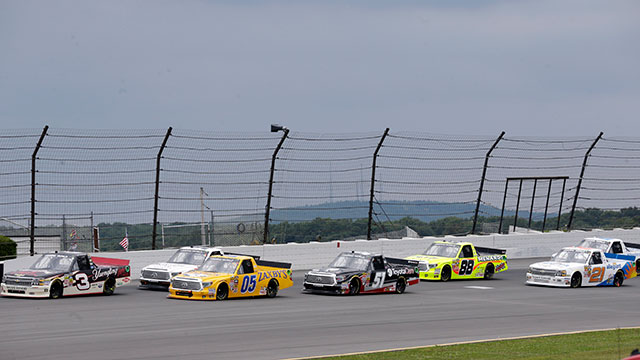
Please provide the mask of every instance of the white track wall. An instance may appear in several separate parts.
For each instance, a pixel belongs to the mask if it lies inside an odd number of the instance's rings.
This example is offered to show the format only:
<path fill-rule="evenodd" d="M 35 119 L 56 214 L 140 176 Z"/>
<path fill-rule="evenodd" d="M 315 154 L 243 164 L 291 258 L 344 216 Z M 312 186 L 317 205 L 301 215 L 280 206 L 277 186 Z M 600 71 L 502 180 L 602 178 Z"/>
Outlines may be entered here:
<path fill-rule="evenodd" d="M 224 251 L 261 256 L 265 260 L 279 261 L 292 263 L 292 270 L 305 270 L 325 266 L 341 252 L 354 250 L 385 254 L 387 256 L 400 258 L 421 253 L 435 240 L 446 240 L 454 242 L 468 241 L 478 246 L 506 249 L 508 258 L 513 259 L 520 258 L 547 257 L 563 247 L 575 245 L 585 237 L 619 238 L 625 241 L 640 243 L 640 227 L 628 230 L 623 229 L 563 232 L 533 233 L 514 233 L 506 235 L 472 235 L 461 237 L 452 236 L 394 239 L 317 242 L 302 244 L 296 243 L 256 246 L 221 247 Z M 111 257 L 131 260 L 132 278 L 139 278 L 141 268 L 153 263 L 166 261 L 175 249 L 151 251 L 111 252 L 96 253 L 95 256 Z M 6 261 L 4 265 L 4 273 L 28 267 L 35 259 L 28 255 L 17 259 Z"/>

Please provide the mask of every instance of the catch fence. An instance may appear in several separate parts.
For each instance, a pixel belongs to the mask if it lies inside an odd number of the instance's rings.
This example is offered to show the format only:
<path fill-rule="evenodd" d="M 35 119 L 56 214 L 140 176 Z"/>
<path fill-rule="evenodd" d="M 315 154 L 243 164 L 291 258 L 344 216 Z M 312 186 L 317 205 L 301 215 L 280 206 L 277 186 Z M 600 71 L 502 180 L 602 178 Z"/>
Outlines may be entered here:
<path fill-rule="evenodd" d="M 505 231 L 512 226 L 552 229 L 588 228 L 590 224 L 576 218 L 574 213 L 594 208 L 617 211 L 636 207 L 640 198 L 640 139 L 608 137 L 599 133 L 591 137 L 534 138 L 499 134 L 492 136 L 458 136 L 384 130 L 364 133 L 332 134 L 302 133 L 275 126 L 274 132 L 238 133 L 170 129 L 142 130 L 18 129 L 0 131 L 0 234 L 29 240 L 29 253 L 41 251 L 39 245 L 54 241 L 59 249 L 117 250 L 126 235 L 131 249 L 150 249 L 200 244 L 219 245 L 259 244 L 291 241 L 287 230 L 298 224 L 324 218 L 342 219 L 358 230 L 357 236 L 370 238 L 411 225 L 412 219 L 435 224 L 418 232 L 426 236 L 437 230 L 440 235 Z M 316 236 L 324 240 L 322 230 Z"/>

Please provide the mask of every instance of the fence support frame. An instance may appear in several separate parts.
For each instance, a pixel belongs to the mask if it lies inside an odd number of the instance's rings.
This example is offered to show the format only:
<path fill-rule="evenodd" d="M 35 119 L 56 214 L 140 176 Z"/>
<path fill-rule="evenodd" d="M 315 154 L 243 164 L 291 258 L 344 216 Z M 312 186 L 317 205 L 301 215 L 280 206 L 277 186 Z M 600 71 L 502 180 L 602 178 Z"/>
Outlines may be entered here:
<path fill-rule="evenodd" d="M 476 230 L 477 222 L 481 200 L 488 164 L 489 159 L 492 152 L 494 150 L 505 134 L 503 130 L 486 154 L 483 169 L 478 195 L 474 216 L 473 224 L 471 234 L 475 234 Z"/>
<path fill-rule="evenodd" d="M 157 225 L 158 211 L 159 193 L 160 171 L 160 164 L 163 151 L 170 136 L 172 131 L 172 127 L 169 127 L 164 138 L 157 155 L 156 164 L 155 194 L 154 197 L 154 215 L 153 219 L 152 242 L 152 250 L 156 250 Z"/>
<path fill-rule="evenodd" d="M 585 154 L 578 183 L 576 187 L 576 191 L 574 196 L 572 208 L 568 224 L 566 229 L 571 230 L 572 223 L 574 216 L 576 206 L 580 191 L 587 162 L 591 152 L 597 143 L 601 138 L 603 136 L 603 132 L 600 132 L 596 139 L 593 142 Z"/>
<path fill-rule="evenodd" d="M 375 150 L 373 155 L 372 166 L 372 172 L 370 186 L 370 195 L 368 216 L 367 235 L 367 240 L 371 240 L 372 219 L 373 213 L 373 207 L 374 193 L 376 166 L 378 154 L 382 146 L 382 145 L 388 134 L 390 129 L 386 128 Z"/>
<path fill-rule="evenodd" d="M 36 176 L 36 162 L 37 154 L 40 148 L 49 128 L 48 125 L 45 125 L 32 155 L 31 182 L 31 208 L 30 217 L 31 215 L 30 224 L 30 256 L 34 256 L 35 252 L 35 198 Z"/>
<path fill-rule="evenodd" d="M 289 129 L 285 127 L 274 127 L 272 124 L 272 132 L 276 132 L 282 130 L 283 134 L 273 153 L 272 157 L 268 190 L 267 203 L 265 209 L 265 218 L 263 240 L 263 244 L 267 244 L 269 241 L 269 228 L 270 214 L 272 193 L 273 187 L 273 183 L 275 168 L 275 164 L 278 153 L 287 137 L 289 133 Z"/>

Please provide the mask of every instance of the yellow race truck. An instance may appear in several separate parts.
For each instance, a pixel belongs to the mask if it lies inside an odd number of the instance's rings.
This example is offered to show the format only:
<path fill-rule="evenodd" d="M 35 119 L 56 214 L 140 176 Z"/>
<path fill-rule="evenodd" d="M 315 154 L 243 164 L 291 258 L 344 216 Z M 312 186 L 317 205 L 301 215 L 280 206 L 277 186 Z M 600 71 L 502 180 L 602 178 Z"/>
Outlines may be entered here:
<path fill-rule="evenodd" d="M 257 257 L 242 255 L 217 255 L 209 257 L 201 266 L 194 270 L 172 277 L 169 289 L 169 298 L 196 300 L 224 300 L 228 298 L 242 297 L 263 296 L 271 298 L 275 297 L 280 289 L 291 287 L 293 283 L 291 275 L 290 263 L 275 262 L 261 260 Z"/>

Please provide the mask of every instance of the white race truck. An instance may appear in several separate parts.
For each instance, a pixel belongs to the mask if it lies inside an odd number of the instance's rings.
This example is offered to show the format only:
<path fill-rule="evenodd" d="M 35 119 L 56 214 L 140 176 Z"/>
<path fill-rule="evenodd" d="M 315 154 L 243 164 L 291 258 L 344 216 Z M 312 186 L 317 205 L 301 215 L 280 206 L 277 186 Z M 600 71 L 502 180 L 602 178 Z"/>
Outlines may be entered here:
<path fill-rule="evenodd" d="M 590 237 L 582 240 L 577 246 L 583 248 L 593 248 L 601 250 L 605 253 L 620 254 L 635 257 L 636 270 L 640 273 L 640 244 L 625 242 L 619 239 L 606 238 Z"/>
<path fill-rule="evenodd" d="M 145 267 L 141 270 L 140 285 L 141 288 L 160 287 L 168 288 L 171 283 L 171 279 L 175 276 L 181 273 L 191 271 L 203 264 L 211 255 L 224 255 L 221 249 L 217 248 L 200 246 L 188 246 L 179 248 L 166 262 L 152 264 Z"/>
<path fill-rule="evenodd" d="M 635 265 L 635 257 L 621 254 L 605 253 L 601 249 L 581 247 L 567 247 L 554 254 L 550 260 L 531 264 L 526 275 L 526 284 L 560 287 L 603 286 L 613 286 L 618 287 L 622 285 L 623 281 L 637 276 Z"/>

